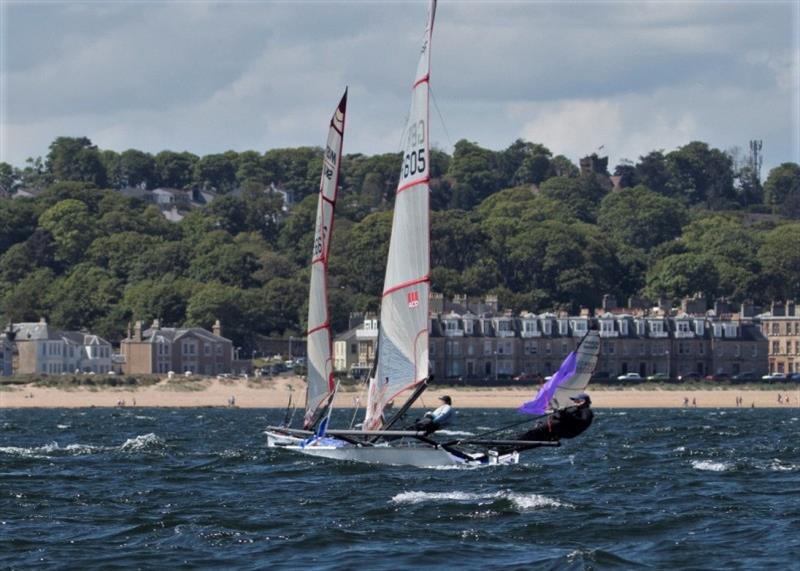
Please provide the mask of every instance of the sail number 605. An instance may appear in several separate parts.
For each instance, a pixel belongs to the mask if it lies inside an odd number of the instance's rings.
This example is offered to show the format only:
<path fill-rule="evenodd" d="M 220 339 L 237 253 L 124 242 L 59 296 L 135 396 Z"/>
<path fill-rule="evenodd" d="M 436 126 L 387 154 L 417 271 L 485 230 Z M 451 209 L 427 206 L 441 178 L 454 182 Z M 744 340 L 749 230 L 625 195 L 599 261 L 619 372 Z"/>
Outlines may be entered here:
<path fill-rule="evenodd" d="M 425 171 L 426 166 L 425 151 L 424 147 L 406 154 L 405 153 L 403 171 L 403 179 Z"/>

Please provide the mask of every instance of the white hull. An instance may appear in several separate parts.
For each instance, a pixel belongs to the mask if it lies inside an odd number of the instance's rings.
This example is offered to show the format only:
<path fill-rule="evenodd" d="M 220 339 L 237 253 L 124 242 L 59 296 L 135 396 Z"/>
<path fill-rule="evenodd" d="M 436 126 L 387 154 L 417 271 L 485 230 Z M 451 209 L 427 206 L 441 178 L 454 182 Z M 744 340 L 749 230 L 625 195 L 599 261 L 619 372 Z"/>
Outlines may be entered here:
<path fill-rule="evenodd" d="M 471 465 L 517 464 L 519 459 L 519 453 L 513 453 L 501 456 L 480 454 L 471 459 L 465 459 L 454 455 L 441 448 L 425 447 L 380 445 L 365 447 L 348 445 L 340 446 L 312 446 L 303 447 L 297 446 L 282 446 L 284 449 L 310 456 L 325 458 L 334 460 L 359 462 L 373 464 L 401 466 L 428 467 Z"/>

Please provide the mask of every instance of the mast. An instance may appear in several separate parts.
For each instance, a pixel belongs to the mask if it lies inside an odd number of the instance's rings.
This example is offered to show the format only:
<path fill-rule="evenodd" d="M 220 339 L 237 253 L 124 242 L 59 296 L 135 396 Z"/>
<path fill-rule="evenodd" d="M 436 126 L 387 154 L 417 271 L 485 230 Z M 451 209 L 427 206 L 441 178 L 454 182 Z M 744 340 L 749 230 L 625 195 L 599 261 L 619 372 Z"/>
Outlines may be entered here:
<path fill-rule="evenodd" d="M 380 428 L 383 423 L 382 413 L 384 405 L 400 394 L 425 381 L 429 367 L 428 345 L 430 270 L 429 185 L 430 176 L 429 111 L 430 48 L 437 0 L 432 0 L 412 89 L 412 101 L 407 123 L 403 135 L 403 160 L 396 195 L 388 259 L 381 306 L 378 359 L 376 373 L 370 384 L 364 429 L 369 430 Z"/>
<path fill-rule="evenodd" d="M 304 428 L 311 428 L 324 416 L 322 408 L 330 405 L 335 389 L 332 355 L 332 335 L 328 302 L 328 258 L 333 227 L 339 176 L 345 120 L 347 93 L 346 89 L 330 122 L 326 146 L 324 153 L 312 254 L 307 330 L 307 359 L 308 367 Z"/>

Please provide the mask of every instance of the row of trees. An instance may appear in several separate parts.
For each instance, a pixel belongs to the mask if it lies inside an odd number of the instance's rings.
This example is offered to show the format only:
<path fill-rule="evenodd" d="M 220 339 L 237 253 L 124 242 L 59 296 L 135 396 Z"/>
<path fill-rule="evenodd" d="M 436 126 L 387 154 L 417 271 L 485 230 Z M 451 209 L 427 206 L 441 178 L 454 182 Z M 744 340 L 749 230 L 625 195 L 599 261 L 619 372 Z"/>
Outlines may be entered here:
<path fill-rule="evenodd" d="M 603 294 L 683 297 L 695 293 L 761 302 L 800 295 L 800 224 L 789 219 L 800 196 L 800 166 L 790 162 L 773 169 L 759 193 L 780 202 L 784 216 L 764 213 L 765 207 L 744 206 L 755 195 L 738 181 L 727 155 L 698 142 L 669 153 L 654 152 L 615 169 L 624 188 L 613 190 L 604 162 L 596 157 L 582 170 L 540 145 L 518 141 L 499 153 L 460 140 L 453 155 L 432 152 L 432 280 L 434 289 L 447 294 L 498 294 L 503 305 L 515 310 L 597 307 Z M 0 308 L 6 321 L 35 320 L 44 315 L 61 328 L 89 328 L 115 341 L 122 336 L 129 320 L 161 318 L 164 323 L 210 326 L 218 317 L 238 344 L 249 345 L 253 333 L 301 333 L 305 326 L 307 282 L 321 157 L 318 148 L 225 154 L 235 167 L 230 184 L 243 191 L 219 197 L 206 207 L 193 210 L 178 224 L 166 221 L 156 206 L 102 188 L 102 179 L 88 179 L 96 155 L 102 165 L 111 152 L 96 150 L 88 140 L 58 138 L 45 161 L 30 161 L 28 174 L 3 167 L 3 184 L 18 185 L 36 175 L 48 189 L 35 199 L 0 200 Z M 384 275 L 399 157 L 346 155 L 330 264 L 330 293 L 334 329 L 345 329 L 349 311 L 377 309 Z M 273 182 L 291 190 L 299 200 L 287 215 L 278 196 L 264 190 Z M 170 176 L 192 186 L 200 164 L 214 161 L 195 157 L 193 169 L 175 168 Z M 136 151 L 113 155 L 129 166 Z M 177 164 L 157 160 L 165 151 L 151 158 L 156 165 Z"/>

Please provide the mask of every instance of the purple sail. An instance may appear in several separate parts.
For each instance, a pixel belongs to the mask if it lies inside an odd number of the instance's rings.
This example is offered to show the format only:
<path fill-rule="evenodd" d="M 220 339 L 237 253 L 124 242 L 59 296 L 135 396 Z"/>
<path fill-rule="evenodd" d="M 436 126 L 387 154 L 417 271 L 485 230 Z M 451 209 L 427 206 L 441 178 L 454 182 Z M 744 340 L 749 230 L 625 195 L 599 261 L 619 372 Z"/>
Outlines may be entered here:
<path fill-rule="evenodd" d="M 543 385 L 534 399 L 523 404 L 518 410 L 523 413 L 534 415 L 541 415 L 547 412 L 548 406 L 559 385 L 575 374 L 577 357 L 576 352 L 572 351 L 566 358 L 561 365 L 558 371 Z"/>

